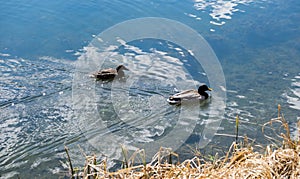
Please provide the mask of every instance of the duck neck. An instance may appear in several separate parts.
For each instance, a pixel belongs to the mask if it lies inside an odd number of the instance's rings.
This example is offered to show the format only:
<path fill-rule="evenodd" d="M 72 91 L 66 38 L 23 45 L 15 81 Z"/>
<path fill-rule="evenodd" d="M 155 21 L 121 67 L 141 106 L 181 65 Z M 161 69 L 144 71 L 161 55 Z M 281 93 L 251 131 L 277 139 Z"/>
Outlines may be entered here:
<path fill-rule="evenodd" d="M 123 70 L 123 66 L 119 66 L 116 68 L 117 72 L 118 72 Z"/>
<path fill-rule="evenodd" d="M 206 100 L 209 96 L 206 92 L 201 92 L 199 93 L 202 97 L 203 95 Z"/>

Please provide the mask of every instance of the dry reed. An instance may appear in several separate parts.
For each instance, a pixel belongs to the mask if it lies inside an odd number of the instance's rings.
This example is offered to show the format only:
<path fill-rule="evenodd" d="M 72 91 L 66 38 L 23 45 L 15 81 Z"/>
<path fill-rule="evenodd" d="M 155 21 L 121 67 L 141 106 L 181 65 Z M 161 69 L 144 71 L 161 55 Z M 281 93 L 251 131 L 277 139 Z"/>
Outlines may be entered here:
<path fill-rule="evenodd" d="M 279 138 L 275 140 L 275 137 L 271 137 L 266 135 L 264 136 L 273 143 L 267 146 L 266 145 L 264 152 L 258 153 L 260 152 L 255 151 L 251 145 L 245 145 L 233 143 L 224 157 L 216 159 L 213 161 L 205 159 L 205 157 L 197 157 L 173 164 L 171 159 L 176 157 L 179 162 L 179 156 L 167 148 L 161 148 L 150 163 L 147 163 L 142 159 L 146 157 L 144 150 L 138 150 L 129 158 L 125 156 L 126 150 L 123 148 L 124 158 L 123 168 L 115 172 L 109 172 L 106 164 L 106 160 L 101 161 L 98 163 L 95 156 L 86 157 L 86 162 L 83 171 L 79 174 L 73 174 L 72 178 L 85 178 L 89 179 L 104 178 L 143 178 L 147 179 L 158 178 L 212 178 L 216 179 L 221 178 L 300 178 L 300 146 L 299 137 L 295 140 L 291 140 L 290 130 L 287 122 L 281 112 L 280 106 L 278 106 L 278 117 L 271 120 L 263 125 L 262 130 L 264 133 L 267 126 L 269 127 L 276 123 L 280 124 L 285 132 L 277 135 Z M 139 165 L 134 165 L 134 160 L 138 158 L 141 159 L 138 163 L 143 163 Z M 298 123 L 298 130 L 300 130 L 300 120 Z M 278 141 L 280 141 L 281 147 L 278 146 Z"/>

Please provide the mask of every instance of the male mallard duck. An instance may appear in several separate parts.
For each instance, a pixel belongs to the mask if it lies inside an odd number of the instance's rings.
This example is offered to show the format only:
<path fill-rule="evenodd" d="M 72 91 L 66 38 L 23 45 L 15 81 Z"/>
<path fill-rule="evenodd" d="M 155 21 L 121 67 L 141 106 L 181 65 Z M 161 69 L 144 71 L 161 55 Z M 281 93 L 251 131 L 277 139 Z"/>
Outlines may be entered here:
<path fill-rule="evenodd" d="M 124 75 L 124 71 L 122 70 L 128 70 L 124 65 L 120 65 L 115 69 L 110 68 L 108 69 L 104 69 L 99 71 L 92 74 L 91 77 L 96 78 L 98 80 L 108 80 L 113 79 L 118 76 L 119 77 L 125 76 Z"/>
<path fill-rule="evenodd" d="M 204 91 L 209 91 L 213 90 L 206 85 L 203 85 L 198 88 L 198 91 L 193 89 L 189 90 L 186 90 L 179 93 L 177 93 L 169 97 L 169 99 L 167 101 L 171 104 L 181 104 L 182 101 L 189 101 L 196 100 L 203 101 L 207 99 L 208 99 L 209 95 Z"/>

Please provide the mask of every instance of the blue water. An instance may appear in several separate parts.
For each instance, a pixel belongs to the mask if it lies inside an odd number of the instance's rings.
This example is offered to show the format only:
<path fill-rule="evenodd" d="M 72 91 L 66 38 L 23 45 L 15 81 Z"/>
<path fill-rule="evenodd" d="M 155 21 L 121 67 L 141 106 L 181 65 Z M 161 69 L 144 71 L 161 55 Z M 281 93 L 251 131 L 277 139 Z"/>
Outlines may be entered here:
<path fill-rule="evenodd" d="M 215 100 L 200 106 L 169 106 L 164 100 L 171 94 L 179 90 L 170 79 L 180 83 L 182 88 L 188 88 L 190 84 L 210 83 L 205 72 L 188 52 L 179 45 L 153 39 L 129 42 L 121 48 L 109 51 L 109 56 L 119 60 L 107 60 L 102 67 L 113 67 L 121 61 L 131 68 L 124 80 L 111 83 L 96 82 L 88 78 L 89 73 L 98 70 L 100 63 L 81 71 L 77 62 L 84 58 L 89 59 L 103 55 L 104 50 L 95 50 L 89 46 L 98 34 L 119 23 L 129 20 L 145 17 L 157 17 L 170 19 L 185 24 L 203 36 L 214 51 L 222 67 L 226 82 L 225 90 L 227 97 L 225 115 L 220 117 L 222 122 L 215 136 L 203 151 L 207 153 L 215 153 L 215 148 L 228 147 L 234 139 L 235 116 L 240 115 L 240 136 L 246 135 L 260 144 L 268 144 L 261 132 L 261 126 L 270 119 L 277 116 L 277 105 L 281 104 L 282 110 L 291 127 L 295 132 L 296 121 L 300 119 L 300 42 L 300 5 L 297 0 L 279 1 L 258 0 L 220 1 L 211 0 L 195 1 L 160 0 L 146 1 L 73 1 L 4 1 L 0 3 L 0 117 L 0 178 L 20 177 L 24 178 L 57 178 L 65 175 L 68 170 L 64 146 L 68 146 L 74 165 L 80 166 L 85 162 L 80 147 L 87 154 L 97 153 L 116 160 L 120 159 L 120 142 L 130 146 L 134 143 L 150 143 L 156 140 L 158 144 L 170 145 L 158 142 L 172 132 L 178 122 L 182 126 L 196 125 L 191 134 L 182 132 L 187 138 L 177 151 L 184 158 L 193 155 L 187 144 L 196 149 L 205 123 L 209 123 L 207 113 L 216 104 Z M 90 87 L 94 89 L 92 101 L 87 101 L 87 105 L 96 110 L 97 115 L 79 114 L 74 96 L 79 95 L 76 86 L 76 75 L 82 76 L 87 83 L 77 83 L 82 86 L 80 93 L 85 93 Z M 120 94 L 128 95 L 128 103 L 121 99 Z M 182 111 L 187 111 L 184 116 L 185 121 L 181 121 L 179 116 Z M 176 143 L 178 139 L 170 137 L 171 142 Z M 129 83 L 130 89 L 122 88 Z M 192 114 L 200 109 L 200 114 Z M 94 116 L 100 116 L 101 122 Z"/>

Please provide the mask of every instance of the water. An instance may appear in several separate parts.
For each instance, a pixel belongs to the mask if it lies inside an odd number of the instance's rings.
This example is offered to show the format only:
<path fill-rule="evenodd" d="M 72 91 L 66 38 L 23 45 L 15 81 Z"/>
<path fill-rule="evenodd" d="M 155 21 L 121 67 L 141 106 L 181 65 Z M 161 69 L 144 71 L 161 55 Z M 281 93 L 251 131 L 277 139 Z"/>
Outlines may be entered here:
<path fill-rule="evenodd" d="M 234 1 L 155 1 L 91 1 L 87 2 L 69 1 L 42 2 L 38 1 L 0 2 L 0 65 L 1 69 L 0 82 L 0 106 L 1 110 L 0 133 L 0 175 L 4 178 L 14 177 L 18 175 L 22 178 L 38 177 L 47 178 L 57 178 L 66 174 L 67 166 L 64 144 L 68 146 L 74 165 L 83 165 L 84 157 L 78 145 L 88 154 L 95 153 L 105 155 L 117 160 L 121 158 L 120 142 L 132 148 L 157 146 L 166 144 L 173 148 L 179 145 L 178 151 L 184 158 L 192 155 L 185 145 L 197 146 L 206 124 L 218 121 L 212 112 L 219 114 L 216 108 L 218 101 L 214 97 L 208 104 L 175 106 L 168 105 L 165 100 L 169 95 L 186 88 L 194 88 L 202 83 L 210 83 L 208 74 L 195 59 L 188 50 L 174 43 L 152 39 L 144 39 L 126 43 L 119 48 L 106 51 L 91 48 L 89 44 L 100 33 L 112 26 L 127 20 L 144 17 L 159 17 L 172 19 L 189 26 L 203 36 L 208 42 L 217 56 L 223 69 L 226 82 L 226 107 L 224 117 L 216 135 L 203 151 L 209 153 L 214 153 L 214 147 L 229 146 L 234 139 L 234 122 L 236 114 L 240 116 L 240 135 L 246 135 L 260 143 L 267 144 L 261 133 L 261 125 L 277 115 L 277 105 L 281 104 L 283 112 L 294 132 L 299 115 L 300 105 L 299 36 L 300 3 L 296 0 L 282 1 L 252 1 L 248 0 Z M 87 75 L 101 67 L 113 67 L 120 62 L 124 63 L 131 71 L 125 71 L 125 77 L 110 83 L 95 82 Z M 99 64 L 92 65 L 83 70 L 78 67 L 78 60 L 87 59 L 94 60 L 104 54 L 107 59 Z M 79 113 L 76 99 L 81 99 L 86 104 L 84 113 Z M 80 93 L 91 98 L 79 98 Z M 74 81 L 79 74 L 81 81 Z M 155 147 L 147 153 L 156 151 Z"/>

